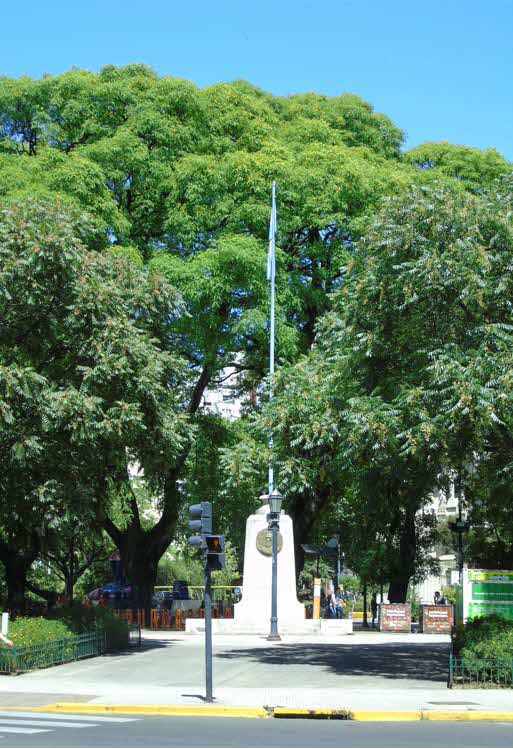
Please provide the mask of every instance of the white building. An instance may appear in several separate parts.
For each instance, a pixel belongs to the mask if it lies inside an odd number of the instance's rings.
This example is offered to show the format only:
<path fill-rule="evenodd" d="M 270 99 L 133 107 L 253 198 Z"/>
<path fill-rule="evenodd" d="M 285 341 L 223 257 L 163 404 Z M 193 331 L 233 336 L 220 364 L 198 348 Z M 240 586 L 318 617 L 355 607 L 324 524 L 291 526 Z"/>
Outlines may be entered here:
<path fill-rule="evenodd" d="M 451 550 L 445 550 L 445 553 L 431 552 L 431 557 L 438 562 L 440 572 L 435 575 L 430 575 L 424 580 L 415 586 L 415 593 L 422 603 L 433 603 L 435 591 L 442 592 L 442 588 L 458 582 L 458 562 L 457 555 Z M 455 491 L 454 483 L 452 483 L 448 492 L 440 491 L 433 494 L 431 503 L 423 512 L 433 512 L 439 522 L 447 522 L 455 520 L 458 514 L 459 501 Z"/>
<path fill-rule="evenodd" d="M 203 395 L 201 406 L 204 411 L 232 420 L 240 418 L 243 403 L 239 393 L 239 374 L 234 367 L 229 367 L 221 372 L 219 386 L 206 389 Z"/>

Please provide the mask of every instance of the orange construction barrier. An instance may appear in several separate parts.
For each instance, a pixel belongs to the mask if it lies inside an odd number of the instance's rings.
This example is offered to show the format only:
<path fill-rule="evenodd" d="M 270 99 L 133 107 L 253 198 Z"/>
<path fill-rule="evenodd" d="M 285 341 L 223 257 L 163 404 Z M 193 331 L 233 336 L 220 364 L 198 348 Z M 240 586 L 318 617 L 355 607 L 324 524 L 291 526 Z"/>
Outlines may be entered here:
<path fill-rule="evenodd" d="M 137 623 L 140 627 L 144 628 L 145 626 L 145 613 L 143 609 L 138 609 L 137 612 Z"/>
<path fill-rule="evenodd" d="M 163 629 L 169 629 L 171 624 L 170 610 L 165 609 L 162 611 L 161 618 L 161 625 Z"/>
<path fill-rule="evenodd" d="M 177 630 L 181 630 L 183 627 L 183 612 L 179 609 L 178 609 L 175 614 L 175 626 Z"/>
<path fill-rule="evenodd" d="M 217 608 L 213 608 L 212 613 L 212 618 L 219 618 L 219 613 Z"/>
<path fill-rule="evenodd" d="M 200 609 L 199 612 L 199 618 L 204 619 L 205 617 L 205 611 L 204 609 Z"/>
<path fill-rule="evenodd" d="M 157 609 L 151 609 L 150 616 L 150 625 L 151 629 L 157 629 L 158 627 L 158 613 Z"/>

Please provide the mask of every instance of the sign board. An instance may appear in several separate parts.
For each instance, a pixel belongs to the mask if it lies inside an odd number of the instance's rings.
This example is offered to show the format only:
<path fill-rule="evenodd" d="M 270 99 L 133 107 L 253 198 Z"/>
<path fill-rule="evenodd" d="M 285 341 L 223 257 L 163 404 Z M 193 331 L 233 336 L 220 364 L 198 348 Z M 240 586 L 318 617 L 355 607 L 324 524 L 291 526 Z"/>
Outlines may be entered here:
<path fill-rule="evenodd" d="M 463 617 L 464 621 L 491 614 L 497 614 L 513 621 L 513 570 L 498 570 L 464 569 L 463 580 Z"/>
<path fill-rule="evenodd" d="M 453 585 L 458 585 L 460 581 L 459 576 L 459 570 L 451 570 L 450 573 L 450 584 Z"/>
<path fill-rule="evenodd" d="M 411 632 L 411 611 L 410 604 L 379 604 L 379 630 L 391 632 Z"/>
<path fill-rule="evenodd" d="M 435 633 L 446 634 L 451 632 L 454 620 L 452 605 L 423 605 L 421 609 L 421 631 L 424 633 Z"/>

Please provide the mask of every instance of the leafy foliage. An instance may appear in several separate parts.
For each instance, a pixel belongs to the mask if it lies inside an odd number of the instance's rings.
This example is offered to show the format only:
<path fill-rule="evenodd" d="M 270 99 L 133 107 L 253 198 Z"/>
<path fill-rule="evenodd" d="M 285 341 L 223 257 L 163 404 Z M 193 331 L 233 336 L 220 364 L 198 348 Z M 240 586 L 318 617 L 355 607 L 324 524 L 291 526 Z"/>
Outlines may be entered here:
<path fill-rule="evenodd" d="M 36 645 L 43 642 L 68 638 L 73 635 L 73 630 L 62 621 L 52 620 L 41 617 L 18 617 L 10 623 L 9 632 L 9 639 L 13 642 L 16 647 L 22 647 Z M 6 647 L 1 644 L 0 647 Z"/>
<path fill-rule="evenodd" d="M 281 487 L 287 490 L 298 542 L 341 529 L 348 557 L 370 580 L 427 570 L 434 530 L 422 512 L 431 489 L 457 468 L 464 471 L 468 501 L 484 519 L 496 513 L 498 538 L 512 549 L 499 494 L 510 486 L 510 238 L 511 183 L 508 164 L 498 153 L 430 142 L 401 155 L 402 131 L 353 93 L 331 98 L 313 93 L 277 98 L 241 80 L 200 88 L 185 80 L 159 76 L 145 65 L 107 66 L 97 73 L 74 69 L 55 77 L 0 79 L 0 435 L 0 448 L 7 457 L 0 487 L 10 509 L 1 515 L 0 550 L 10 588 L 52 541 L 51 518 L 61 528 L 76 521 L 107 532 L 121 552 L 126 572 L 147 605 L 159 562 L 172 540 L 182 537 L 186 499 L 213 499 L 217 516 L 240 557 L 244 519 L 264 487 L 268 431 L 273 430 Z M 264 278 L 270 180 L 277 180 L 279 213 L 277 351 L 282 368 L 272 409 L 232 429 L 202 411 L 202 393 L 219 383 L 228 365 L 239 371 L 243 391 L 261 392 L 267 351 L 267 291 Z M 137 465 L 140 479 L 130 482 L 127 468 Z"/>

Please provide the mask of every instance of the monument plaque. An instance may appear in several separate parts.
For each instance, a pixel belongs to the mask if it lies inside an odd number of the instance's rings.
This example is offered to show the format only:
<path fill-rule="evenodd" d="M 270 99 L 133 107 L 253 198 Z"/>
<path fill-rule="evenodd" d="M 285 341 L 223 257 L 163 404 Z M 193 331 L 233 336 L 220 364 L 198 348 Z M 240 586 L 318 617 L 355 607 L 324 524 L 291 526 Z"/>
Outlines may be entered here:
<path fill-rule="evenodd" d="M 261 529 L 258 533 L 256 537 L 256 547 L 260 553 L 266 556 L 272 556 L 272 532 L 266 529 Z M 282 533 L 278 533 L 278 553 L 282 550 L 283 546 L 283 538 L 281 534 Z"/>

